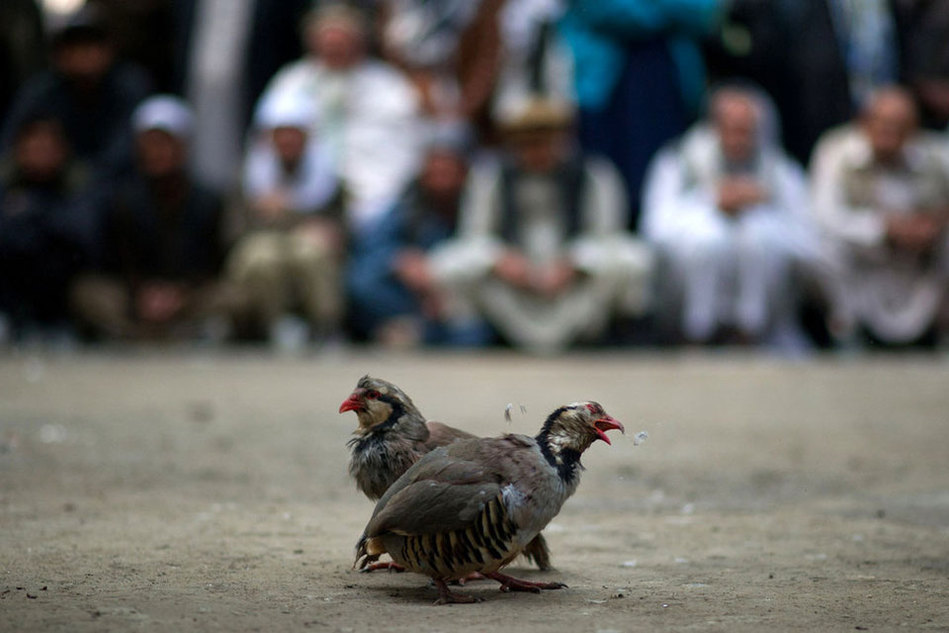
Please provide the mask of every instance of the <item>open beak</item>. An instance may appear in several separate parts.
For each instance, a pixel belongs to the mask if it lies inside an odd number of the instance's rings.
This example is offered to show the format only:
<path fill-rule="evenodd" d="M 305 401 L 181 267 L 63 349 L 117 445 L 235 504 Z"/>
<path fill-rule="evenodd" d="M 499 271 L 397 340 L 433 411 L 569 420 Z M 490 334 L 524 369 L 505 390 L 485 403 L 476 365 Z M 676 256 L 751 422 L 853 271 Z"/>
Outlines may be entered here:
<path fill-rule="evenodd" d="M 360 411 L 364 409 L 361 396 L 362 394 L 357 390 L 352 393 L 347 399 L 342 402 L 339 408 L 339 413 L 341 414 L 347 411 Z"/>
<path fill-rule="evenodd" d="M 606 431 L 617 429 L 625 434 L 625 429 L 623 424 L 608 415 L 605 416 L 594 421 L 594 425 L 598 438 L 611 445 L 610 438 L 606 435 Z"/>

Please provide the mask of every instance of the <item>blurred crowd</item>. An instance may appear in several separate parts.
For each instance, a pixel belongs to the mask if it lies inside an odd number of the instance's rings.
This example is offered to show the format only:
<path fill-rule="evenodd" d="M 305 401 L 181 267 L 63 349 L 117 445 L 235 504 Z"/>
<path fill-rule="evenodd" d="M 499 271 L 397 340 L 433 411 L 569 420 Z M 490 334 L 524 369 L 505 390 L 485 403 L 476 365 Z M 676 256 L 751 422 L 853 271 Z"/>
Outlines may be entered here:
<path fill-rule="evenodd" d="M 0 8 L 0 345 L 121 341 L 257 342 L 282 350 L 319 349 L 351 342 L 391 347 L 504 345 L 546 355 L 577 346 L 749 346 L 796 354 L 819 348 L 932 348 L 949 343 L 949 5 L 940 0 L 278 0 L 87 0 L 68 14 L 47 13 L 36 0 L 4 0 Z"/>

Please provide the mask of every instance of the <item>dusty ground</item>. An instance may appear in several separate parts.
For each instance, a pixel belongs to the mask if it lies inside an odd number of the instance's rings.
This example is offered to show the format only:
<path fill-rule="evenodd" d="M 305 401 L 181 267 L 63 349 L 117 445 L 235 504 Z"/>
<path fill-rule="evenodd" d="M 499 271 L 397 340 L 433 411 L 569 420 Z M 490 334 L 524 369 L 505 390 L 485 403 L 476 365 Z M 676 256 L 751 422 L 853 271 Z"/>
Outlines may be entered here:
<path fill-rule="evenodd" d="M 780 364 L 754 358 L 675 356 L 579 356 L 543 361 L 502 354 L 474 357 L 341 355 L 320 359 L 274 359 L 256 356 L 128 353 L 55 357 L 0 357 L 0 631 L 184 631 L 188 630 L 463 631 L 758 631 L 949 630 L 949 362 L 922 358 Z M 364 371 L 402 384 L 426 414 L 480 433 L 533 432 L 549 409 L 575 399 L 598 399 L 633 432 L 647 430 L 648 441 L 635 447 L 630 434 L 589 450 L 581 489 L 547 531 L 558 570 L 544 575 L 516 565 L 524 577 L 563 580 L 570 588 L 540 595 L 499 593 L 493 581 L 468 586 L 485 603 L 433 607 L 434 591 L 421 576 L 351 572 L 353 545 L 372 508 L 346 477 L 346 441 L 356 417 L 335 410 Z M 507 402 L 524 404 L 528 412 L 507 425 L 502 415 Z"/>

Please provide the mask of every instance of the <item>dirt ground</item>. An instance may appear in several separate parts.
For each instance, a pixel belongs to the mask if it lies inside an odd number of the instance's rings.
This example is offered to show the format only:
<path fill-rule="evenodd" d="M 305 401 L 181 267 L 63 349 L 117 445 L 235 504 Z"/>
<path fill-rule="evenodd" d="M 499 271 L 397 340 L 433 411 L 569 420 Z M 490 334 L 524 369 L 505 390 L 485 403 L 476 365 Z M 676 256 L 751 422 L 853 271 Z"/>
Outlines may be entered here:
<path fill-rule="evenodd" d="M 506 631 L 533 632 L 949 630 L 949 363 L 946 358 L 826 359 L 792 364 L 732 355 L 576 355 L 549 361 L 506 354 L 393 356 L 358 352 L 292 360 L 247 353 L 135 352 L 0 357 L 0 631 Z M 493 581 L 470 584 L 465 590 L 486 599 L 481 604 L 432 607 L 436 592 L 421 575 L 352 572 L 353 546 L 373 508 L 347 477 L 347 441 L 356 416 L 336 411 L 361 374 L 368 372 L 400 383 L 426 415 L 486 435 L 510 431 L 534 433 L 549 410 L 577 399 L 596 399 L 627 426 L 628 434 L 590 448 L 580 489 L 546 531 L 557 570 L 541 574 L 518 562 L 510 569 L 526 578 L 564 581 L 570 588 L 540 594 L 501 594 Z M 504 421 L 505 404 L 514 403 L 513 422 Z M 641 430 L 650 436 L 637 447 L 632 438 Z"/>

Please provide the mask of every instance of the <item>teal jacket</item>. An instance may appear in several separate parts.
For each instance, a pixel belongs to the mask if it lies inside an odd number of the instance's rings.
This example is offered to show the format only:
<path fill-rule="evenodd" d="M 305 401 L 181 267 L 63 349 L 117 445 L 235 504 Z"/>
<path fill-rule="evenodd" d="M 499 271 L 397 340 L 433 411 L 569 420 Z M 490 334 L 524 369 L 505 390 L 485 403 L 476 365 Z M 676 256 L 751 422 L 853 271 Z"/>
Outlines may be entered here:
<path fill-rule="evenodd" d="M 664 37 L 679 72 L 682 94 L 686 104 L 694 111 L 698 111 L 705 89 L 705 71 L 699 43 L 717 25 L 724 0 L 571 0 L 558 26 L 574 57 L 576 94 L 580 107 L 597 110 L 605 107 L 623 71 L 626 59 L 624 48 L 628 42 Z"/>

